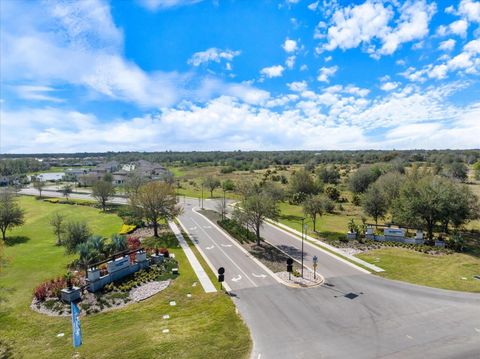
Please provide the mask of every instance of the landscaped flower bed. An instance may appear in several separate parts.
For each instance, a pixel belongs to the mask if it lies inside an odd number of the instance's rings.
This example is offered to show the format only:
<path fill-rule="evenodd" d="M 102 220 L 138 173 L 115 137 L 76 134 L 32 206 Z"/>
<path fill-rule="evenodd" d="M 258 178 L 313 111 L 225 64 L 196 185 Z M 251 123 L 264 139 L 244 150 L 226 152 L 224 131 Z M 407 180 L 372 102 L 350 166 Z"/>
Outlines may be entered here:
<path fill-rule="evenodd" d="M 132 233 L 138 227 L 135 225 L 123 224 L 119 232 L 120 235 L 123 235 Z"/>
<path fill-rule="evenodd" d="M 151 296 L 164 289 L 169 285 L 171 280 L 175 279 L 176 275 L 172 274 L 172 268 L 178 268 L 178 264 L 176 260 L 172 258 L 166 258 L 161 264 L 153 265 L 146 269 L 137 272 L 130 276 L 124 278 L 120 281 L 106 285 L 102 291 L 95 293 L 90 293 L 84 289 L 79 306 L 81 313 L 87 315 L 97 313 L 115 308 L 119 308 L 136 301 L 138 298 L 132 297 L 131 293 L 140 289 L 145 286 L 147 293 L 143 293 L 143 298 Z M 65 278 L 60 277 L 41 284 L 35 289 L 31 307 L 34 311 L 53 316 L 66 316 L 70 315 L 70 305 L 60 300 L 61 289 L 68 287 Z M 75 276 L 71 283 L 77 286 L 81 286 L 85 285 L 80 276 Z M 151 283 L 159 283 L 156 286 L 146 285 Z"/>

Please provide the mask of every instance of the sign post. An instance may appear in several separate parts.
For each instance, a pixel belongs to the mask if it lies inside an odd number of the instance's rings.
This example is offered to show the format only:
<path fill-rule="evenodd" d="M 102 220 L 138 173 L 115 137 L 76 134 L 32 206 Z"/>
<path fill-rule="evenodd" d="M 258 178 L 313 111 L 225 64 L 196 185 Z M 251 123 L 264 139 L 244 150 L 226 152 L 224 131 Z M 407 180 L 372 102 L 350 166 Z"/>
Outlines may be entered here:
<path fill-rule="evenodd" d="M 293 260 L 292 258 L 288 258 L 287 261 L 287 271 L 289 274 L 289 280 L 291 280 L 291 273 L 293 270 Z"/>
<path fill-rule="evenodd" d="M 222 284 L 223 281 L 224 283 L 224 277 L 225 269 L 222 267 L 221 266 L 218 270 L 218 280 L 220 284 L 220 288 L 221 290 L 223 289 Z"/>
<path fill-rule="evenodd" d="M 82 335 L 81 331 L 79 315 L 80 315 L 80 311 L 76 303 L 72 302 L 71 303 L 72 327 L 73 347 L 75 348 L 79 347 L 82 343 Z"/>
<path fill-rule="evenodd" d="M 313 258 L 313 263 L 314 275 L 314 279 L 316 279 L 316 272 L 318 261 L 318 257 L 315 255 Z"/>

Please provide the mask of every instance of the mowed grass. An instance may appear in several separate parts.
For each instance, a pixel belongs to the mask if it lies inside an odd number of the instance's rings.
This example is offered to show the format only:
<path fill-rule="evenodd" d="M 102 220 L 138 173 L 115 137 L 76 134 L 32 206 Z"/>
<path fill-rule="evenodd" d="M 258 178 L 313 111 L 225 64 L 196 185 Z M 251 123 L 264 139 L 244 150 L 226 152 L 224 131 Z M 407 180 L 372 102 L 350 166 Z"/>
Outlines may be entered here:
<path fill-rule="evenodd" d="M 356 255 L 360 258 L 368 262 L 379 266 L 386 271 L 378 274 L 380 276 L 391 279 L 399 280 L 421 285 L 459 291 L 480 292 L 480 281 L 473 278 L 474 275 L 480 275 L 480 258 L 466 254 L 459 253 L 438 256 L 430 255 L 403 248 L 383 248 Z"/>
<path fill-rule="evenodd" d="M 18 238 L 17 243 L 3 246 L 6 263 L 0 275 L 0 286 L 7 289 L 2 295 L 6 302 L 1 302 L 0 317 L 0 336 L 12 347 L 16 358 L 67 358 L 78 352 L 80 358 L 202 358 L 206 357 L 225 358 L 243 358 L 249 355 L 251 343 L 247 327 L 235 312 L 235 307 L 229 297 L 222 293 L 205 294 L 200 284 L 192 286 L 197 279 L 182 250 L 178 248 L 170 248 L 179 262 L 180 275 L 169 288 L 147 300 L 119 309 L 82 318 L 83 344 L 77 351 L 72 348 L 70 318 L 49 317 L 29 310 L 33 288 L 42 281 L 65 273 L 67 265 L 75 256 L 65 256 L 63 248 L 54 246 L 55 240 L 47 222 L 52 213 L 60 211 L 70 218 L 85 219 L 94 232 L 108 237 L 119 230 L 122 221 L 115 215 L 102 213 L 98 210 L 90 207 L 52 204 L 36 200 L 30 197 L 20 197 L 20 203 L 27 212 L 27 221 L 25 225 L 8 233 L 11 238 Z M 174 308 L 168 304 L 171 300 L 178 302 Z M 161 317 L 165 314 L 171 315 L 167 321 Z M 65 333 L 65 337 L 56 337 L 60 333 Z M 163 333 L 163 329 L 169 329 L 169 333 Z M 192 294 L 191 298 L 186 297 L 188 293 Z"/>

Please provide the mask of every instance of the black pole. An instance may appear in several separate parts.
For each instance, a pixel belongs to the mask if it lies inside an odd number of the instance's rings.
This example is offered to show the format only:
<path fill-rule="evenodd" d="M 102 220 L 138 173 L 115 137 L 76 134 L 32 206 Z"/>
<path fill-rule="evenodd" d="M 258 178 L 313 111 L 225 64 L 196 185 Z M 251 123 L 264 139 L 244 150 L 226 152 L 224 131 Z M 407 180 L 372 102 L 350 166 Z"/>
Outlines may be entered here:
<path fill-rule="evenodd" d="M 302 258 L 302 264 L 301 273 L 302 279 L 304 276 L 304 218 L 302 218 L 302 255 L 301 260 Z"/>

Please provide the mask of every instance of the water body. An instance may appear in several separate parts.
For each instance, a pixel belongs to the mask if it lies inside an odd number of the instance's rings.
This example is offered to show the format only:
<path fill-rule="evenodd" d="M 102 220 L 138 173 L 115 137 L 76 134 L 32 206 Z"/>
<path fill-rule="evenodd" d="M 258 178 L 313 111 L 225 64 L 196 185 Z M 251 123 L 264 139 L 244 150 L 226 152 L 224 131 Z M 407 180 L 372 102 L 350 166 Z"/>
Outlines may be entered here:
<path fill-rule="evenodd" d="M 52 172 L 48 173 L 40 173 L 36 175 L 39 180 L 44 181 L 55 181 L 62 180 L 62 179 L 65 174 L 65 172 Z"/>

